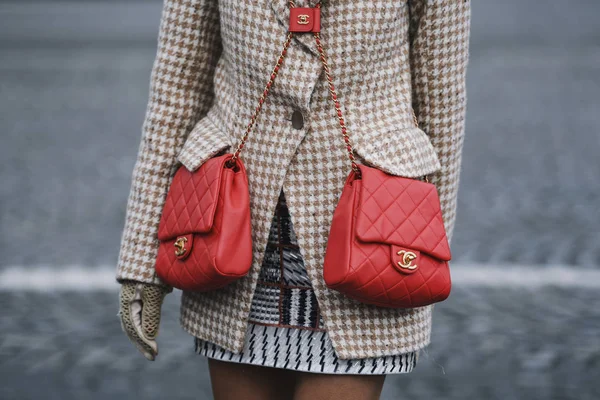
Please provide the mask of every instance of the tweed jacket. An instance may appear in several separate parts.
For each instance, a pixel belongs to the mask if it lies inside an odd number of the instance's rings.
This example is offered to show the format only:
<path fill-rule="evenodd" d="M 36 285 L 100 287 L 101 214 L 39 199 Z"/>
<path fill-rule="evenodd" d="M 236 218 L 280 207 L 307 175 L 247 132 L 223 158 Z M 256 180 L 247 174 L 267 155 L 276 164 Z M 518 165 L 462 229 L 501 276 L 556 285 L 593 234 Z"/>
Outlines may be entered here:
<path fill-rule="evenodd" d="M 347 176 L 351 169 L 313 34 L 296 33 L 275 82 L 241 154 L 249 179 L 253 249 L 253 263 L 249 275 L 222 289 L 204 293 L 186 292 L 182 293 L 180 320 L 185 331 L 235 352 L 242 350 L 251 304 L 267 242 L 270 225 L 280 190 L 284 190 L 302 255 L 316 295 L 329 336 L 339 359 L 391 355 L 419 349 L 430 343 L 432 306 L 409 309 L 390 309 L 362 304 L 324 286 L 323 261 L 332 217 Z M 463 139 L 466 96 L 465 86 L 470 20 L 469 0 L 333 0 L 324 2 L 321 13 L 321 36 L 357 160 L 396 175 L 416 178 L 429 174 L 439 193 L 449 240 L 453 230 Z M 154 263 L 158 247 L 157 230 L 166 194 L 176 168 L 182 165 L 192 171 L 221 151 L 235 151 L 279 56 L 287 33 L 289 17 L 288 0 L 164 0 L 157 53 L 151 76 L 149 100 L 129 197 L 116 277 L 118 281 L 130 280 L 163 285 L 155 274 Z M 293 125 L 290 118 L 295 111 L 302 112 L 303 126 Z M 296 0 L 296 6 L 313 7 L 317 0 Z M 415 109 L 420 125 L 414 126 L 410 107 Z"/>

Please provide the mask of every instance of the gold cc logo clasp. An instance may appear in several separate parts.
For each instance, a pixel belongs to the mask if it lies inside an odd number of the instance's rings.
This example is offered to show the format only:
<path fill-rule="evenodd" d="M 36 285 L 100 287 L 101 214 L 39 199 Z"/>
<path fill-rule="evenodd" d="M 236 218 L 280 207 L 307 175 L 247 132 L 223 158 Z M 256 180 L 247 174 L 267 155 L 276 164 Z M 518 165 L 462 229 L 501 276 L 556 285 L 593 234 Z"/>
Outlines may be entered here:
<path fill-rule="evenodd" d="M 297 23 L 301 25 L 305 25 L 309 24 L 309 15 L 307 14 L 299 14 Z"/>
<path fill-rule="evenodd" d="M 396 253 L 403 258 L 401 259 L 402 260 L 397 262 L 399 267 L 405 269 L 410 270 L 414 270 L 417 268 L 417 264 L 411 265 L 412 261 L 416 259 L 417 257 L 415 253 L 409 251 L 403 250 L 401 250 Z"/>
<path fill-rule="evenodd" d="M 186 237 L 178 237 L 174 244 L 175 250 L 175 254 L 178 258 L 179 257 L 183 255 L 188 251 L 185 247 L 185 246 L 188 240 Z"/>

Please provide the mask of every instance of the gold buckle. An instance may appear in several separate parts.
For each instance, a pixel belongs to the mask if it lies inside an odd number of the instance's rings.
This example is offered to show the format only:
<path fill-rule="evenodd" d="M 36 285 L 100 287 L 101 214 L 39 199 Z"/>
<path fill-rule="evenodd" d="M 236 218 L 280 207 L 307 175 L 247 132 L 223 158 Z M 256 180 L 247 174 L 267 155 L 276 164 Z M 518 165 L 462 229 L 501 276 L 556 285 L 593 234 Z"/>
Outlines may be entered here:
<path fill-rule="evenodd" d="M 415 253 L 409 251 L 403 250 L 401 250 L 396 253 L 403 258 L 401 259 L 402 260 L 397 262 L 399 267 L 405 269 L 409 270 L 413 270 L 417 269 L 418 265 L 417 264 L 411 265 L 412 261 L 416 259 L 417 257 Z"/>
<path fill-rule="evenodd" d="M 188 251 L 185 247 L 186 244 L 188 240 L 187 237 L 182 236 L 177 238 L 174 244 L 175 250 L 175 255 L 178 257 L 182 256 Z"/>

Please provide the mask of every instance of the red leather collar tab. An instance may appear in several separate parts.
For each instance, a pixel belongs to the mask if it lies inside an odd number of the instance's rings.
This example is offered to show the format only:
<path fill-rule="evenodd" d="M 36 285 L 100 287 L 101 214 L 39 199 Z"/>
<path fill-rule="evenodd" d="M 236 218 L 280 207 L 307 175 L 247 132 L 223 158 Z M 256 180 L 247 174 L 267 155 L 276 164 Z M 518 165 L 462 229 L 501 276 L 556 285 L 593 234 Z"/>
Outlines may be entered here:
<path fill-rule="evenodd" d="M 295 7 L 290 9 L 289 32 L 320 32 L 320 8 L 309 8 Z"/>

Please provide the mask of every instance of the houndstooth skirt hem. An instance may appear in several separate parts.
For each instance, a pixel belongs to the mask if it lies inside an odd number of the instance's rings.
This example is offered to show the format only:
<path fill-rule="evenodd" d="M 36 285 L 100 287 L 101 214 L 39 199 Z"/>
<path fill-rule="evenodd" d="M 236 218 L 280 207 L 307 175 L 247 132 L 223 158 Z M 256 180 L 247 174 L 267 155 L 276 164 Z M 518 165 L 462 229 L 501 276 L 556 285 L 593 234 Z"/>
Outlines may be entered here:
<path fill-rule="evenodd" d="M 318 373 L 345 374 L 390 374 L 411 372 L 418 360 L 419 351 L 390 356 L 358 359 L 344 360 L 337 358 L 330 339 L 325 329 L 317 302 L 299 250 L 284 195 L 282 191 L 274 214 L 265 256 L 257 286 L 253 299 L 244 346 L 241 353 L 235 354 L 211 342 L 195 337 L 195 352 L 206 357 L 232 362 Z"/>
<path fill-rule="evenodd" d="M 211 358 L 225 361 L 315 373 L 364 375 L 408 373 L 415 367 L 419 352 L 414 352 L 391 356 L 356 359 L 338 359 L 334 351 L 326 332 L 292 328 L 284 328 L 273 326 L 263 326 L 250 323 L 246 337 L 243 350 L 240 354 L 236 354 L 222 348 L 210 342 L 195 338 L 195 353 Z"/>

